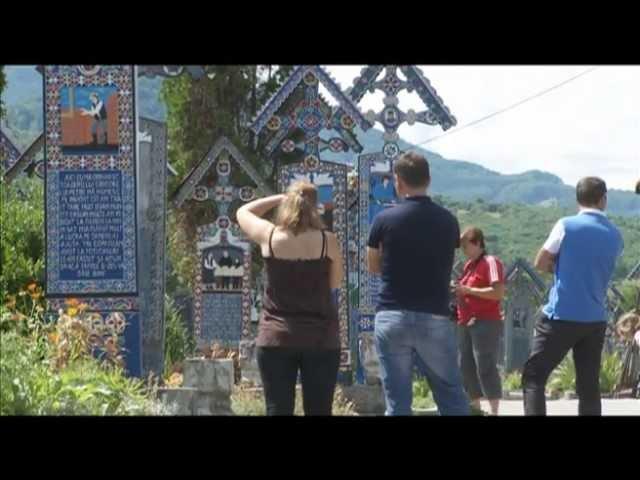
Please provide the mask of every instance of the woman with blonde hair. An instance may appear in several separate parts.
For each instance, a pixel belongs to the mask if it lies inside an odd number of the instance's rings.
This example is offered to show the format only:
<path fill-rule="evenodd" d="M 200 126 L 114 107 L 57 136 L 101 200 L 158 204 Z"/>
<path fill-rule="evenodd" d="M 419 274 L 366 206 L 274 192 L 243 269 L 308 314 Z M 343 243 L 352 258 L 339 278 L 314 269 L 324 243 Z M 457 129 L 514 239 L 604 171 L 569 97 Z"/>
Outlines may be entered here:
<path fill-rule="evenodd" d="M 331 415 L 333 399 L 340 359 L 338 314 L 331 292 L 341 286 L 343 273 L 342 254 L 335 234 L 326 231 L 318 212 L 318 191 L 312 183 L 296 182 L 290 186 L 286 193 L 253 201 L 241 207 L 237 213 L 238 222 L 245 235 L 260 246 L 266 270 L 266 280 L 256 343 L 258 364 L 263 384 L 267 415 L 294 415 L 296 380 L 300 371 L 305 415 Z M 274 207 L 278 207 L 274 223 L 262 217 Z"/>

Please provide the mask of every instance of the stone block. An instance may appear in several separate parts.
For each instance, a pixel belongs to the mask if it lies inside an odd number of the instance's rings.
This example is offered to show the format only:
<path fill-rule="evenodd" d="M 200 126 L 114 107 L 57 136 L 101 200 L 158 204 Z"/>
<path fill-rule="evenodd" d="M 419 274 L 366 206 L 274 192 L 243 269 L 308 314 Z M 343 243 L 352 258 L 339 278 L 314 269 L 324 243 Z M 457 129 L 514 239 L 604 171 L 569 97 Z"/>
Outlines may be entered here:
<path fill-rule="evenodd" d="M 174 414 L 180 416 L 192 416 L 194 400 L 198 391 L 194 388 L 182 388 L 162 388 L 158 389 L 158 397 L 164 404 L 172 406 L 174 409 Z"/>
<path fill-rule="evenodd" d="M 211 415 L 216 416 L 228 416 L 233 415 L 230 396 L 223 394 L 212 392 L 199 391 L 194 395 L 193 408 L 193 415 L 202 416 L 206 416 Z"/>
<path fill-rule="evenodd" d="M 257 387 L 261 386 L 262 384 L 256 356 L 255 341 L 251 340 L 244 340 L 240 342 L 239 349 L 239 365 L 241 373 L 241 381 L 245 383 L 247 382 Z"/>
<path fill-rule="evenodd" d="M 184 361 L 183 376 L 183 383 L 185 387 L 195 388 L 204 392 L 214 392 L 222 394 L 231 395 L 234 382 L 234 367 L 232 359 L 188 359 Z"/>

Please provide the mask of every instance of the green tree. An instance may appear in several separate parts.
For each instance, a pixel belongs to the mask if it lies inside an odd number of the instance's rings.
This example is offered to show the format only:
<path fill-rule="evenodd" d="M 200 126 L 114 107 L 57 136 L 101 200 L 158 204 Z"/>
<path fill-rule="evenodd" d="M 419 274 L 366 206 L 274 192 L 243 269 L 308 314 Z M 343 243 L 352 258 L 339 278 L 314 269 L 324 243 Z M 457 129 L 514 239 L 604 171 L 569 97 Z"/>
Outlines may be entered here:
<path fill-rule="evenodd" d="M 185 75 L 164 80 L 160 95 L 167 107 L 168 153 L 171 163 L 178 172 L 178 177 L 170 182 L 170 191 L 174 192 L 183 178 L 202 158 L 217 139 L 224 135 L 241 148 L 246 158 L 260 171 L 262 167 L 259 156 L 242 146 L 247 143 L 246 127 L 264 104 L 282 84 L 292 69 L 287 66 L 261 65 L 206 65 L 207 75 L 197 80 Z M 175 268 L 179 270 L 178 276 L 189 282 L 195 265 L 196 245 L 196 227 L 213 222 L 216 216 L 215 207 L 208 202 L 201 204 L 190 203 L 180 210 L 173 213 L 174 217 L 170 223 L 175 228 L 169 254 Z"/>
<path fill-rule="evenodd" d="M 461 230 L 473 225 L 483 229 L 489 253 L 498 255 L 506 265 L 511 265 L 517 257 L 525 258 L 531 263 L 557 220 L 562 217 L 575 214 L 575 210 L 559 206 L 538 206 L 513 203 L 501 206 L 495 210 L 491 204 L 455 201 L 444 195 L 439 198 L 443 205 L 458 216 Z M 614 281 L 620 281 L 631 271 L 640 257 L 640 217 L 619 217 L 611 214 L 611 219 L 620 229 L 623 235 L 625 247 L 622 257 L 617 261 L 614 273 Z M 548 281 L 551 276 L 543 275 Z"/>
<path fill-rule="evenodd" d="M 640 309 L 640 280 L 624 280 L 619 286 L 619 290 L 622 295 L 621 304 L 620 306 L 623 312 L 628 312 L 636 309 Z"/>
<path fill-rule="evenodd" d="M 3 94 L 6 84 L 6 78 L 4 72 L 4 65 L 0 65 L 0 119 L 1 121 L 4 117 L 4 111 Z"/>

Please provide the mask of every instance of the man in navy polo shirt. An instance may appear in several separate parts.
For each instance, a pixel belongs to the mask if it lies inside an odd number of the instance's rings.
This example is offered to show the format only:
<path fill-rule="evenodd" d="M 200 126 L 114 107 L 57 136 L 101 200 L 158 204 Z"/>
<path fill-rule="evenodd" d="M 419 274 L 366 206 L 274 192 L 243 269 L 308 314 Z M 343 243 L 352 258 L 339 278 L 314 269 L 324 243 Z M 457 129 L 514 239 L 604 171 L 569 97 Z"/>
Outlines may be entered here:
<path fill-rule="evenodd" d="M 415 360 L 430 384 L 439 412 L 443 415 L 470 415 L 470 403 L 463 389 L 461 373 L 458 366 L 455 324 L 450 320 L 449 289 L 455 251 L 460 245 L 460 232 L 457 220 L 449 211 L 433 202 L 425 193 L 430 183 L 429 165 L 424 157 L 410 152 L 400 156 L 394 163 L 395 188 L 401 203 L 383 210 L 374 218 L 368 241 L 368 267 L 371 273 L 381 273 L 381 289 L 377 301 L 375 323 L 375 337 L 388 415 L 411 415 L 413 368 Z"/>
<path fill-rule="evenodd" d="M 553 228 L 549 237 L 539 252 L 535 261 L 536 269 L 554 274 L 554 280 L 548 299 L 536 324 L 530 355 L 522 374 L 525 415 L 546 415 L 545 388 L 549 376 L 571 348 L 576 372 L 576 388 L 579 399 L 578 415 L 601 415 L 599 376 L 607 319 L 605 302 L 608 285 L 612 277 L 617 258 L 622 254 L 623 240 L 620 232 L 604 213 L 607 203 L 607 191 L 605 182 L 601 178 L 585 177 L 578 182 L 576 193 L 579 210 L 577 215 L 560 219 Z"/>

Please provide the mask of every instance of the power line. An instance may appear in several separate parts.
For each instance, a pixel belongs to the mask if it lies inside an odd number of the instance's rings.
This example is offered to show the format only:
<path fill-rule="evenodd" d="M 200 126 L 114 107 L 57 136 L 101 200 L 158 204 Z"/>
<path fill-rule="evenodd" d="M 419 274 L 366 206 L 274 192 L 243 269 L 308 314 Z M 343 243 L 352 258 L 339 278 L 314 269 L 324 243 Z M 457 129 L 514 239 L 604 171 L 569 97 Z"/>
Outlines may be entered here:
<path fill-rule="evenodd" d="M 453 133 L 457 133 L 464 129 L 478 124 L 488 119 L 508 111 L 527 102 L 542 96 L 583 76 L 597 69 L 599 67 L 593 67 L 560 83 L 548 88 L 509 106 L 473 121 L 458 128 L 430 138 L 424 141 L 414 144 L 416 146 L 424 145 L 425 144 L 444 137 Z"/>

